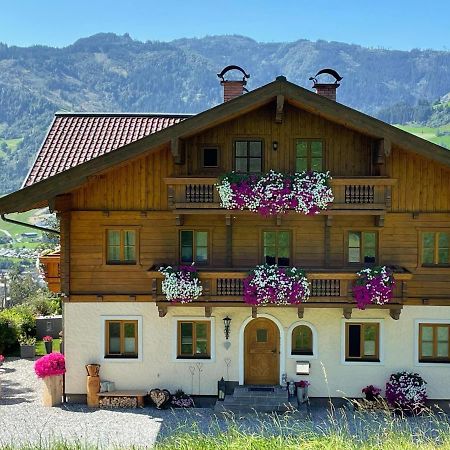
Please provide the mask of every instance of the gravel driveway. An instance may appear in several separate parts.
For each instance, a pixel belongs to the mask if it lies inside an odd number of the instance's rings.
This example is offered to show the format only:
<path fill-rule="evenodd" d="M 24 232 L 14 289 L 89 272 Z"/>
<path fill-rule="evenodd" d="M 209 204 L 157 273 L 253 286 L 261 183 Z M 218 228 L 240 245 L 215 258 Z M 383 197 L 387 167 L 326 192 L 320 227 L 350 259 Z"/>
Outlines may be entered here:
<path fill-rule="evenodd" d="M 226 429 L 228 421 L 216 417 L 211 408 L 180 409 L 159 411 L 153 408 L 109 410 L 103 409 L 89 409 L 86 405 L 76 404 L 65 404 L 60 407 L 43 407 L 40 403 L 41 382 L 35 375 L 33 369 L 33 361 L 16 358 L 9 358 L 0 369 L 0 382 L 2 389 L 0 400 L 0 446 L 12 443 L 16 445 L 33 443 L 43 445 L 56 440 L 75 443 L 83 447 L 95 445 L 102 447 L 113 447 L 150 446 L 176 431 L 187 431 L 200 430 L 205 432 L 213 430 Z M 252 416 L 235 420 L 247 430 L 256 431 L 257 423 Z"/>

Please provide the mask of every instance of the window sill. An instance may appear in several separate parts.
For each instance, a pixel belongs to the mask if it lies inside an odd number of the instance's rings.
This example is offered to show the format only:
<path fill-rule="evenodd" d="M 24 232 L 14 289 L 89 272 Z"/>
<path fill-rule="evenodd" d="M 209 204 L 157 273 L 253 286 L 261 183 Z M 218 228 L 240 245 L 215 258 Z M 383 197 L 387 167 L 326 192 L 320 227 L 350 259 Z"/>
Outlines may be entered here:
<path fill-rule="evenodd" d="M 107 363 L 114 363 L 112 364 L 119 363 L 129 363 L 142 362 L 142 356 L 132 357 L 113 357 L 103 356 L 103 357 L 100 362 Z"/>
<path fill-rule="evenodd" d="M 315 359 L 317 359 L 317 355 L 313 354 L 300 354 L 290 353 L 287 355 L 289 359 L 302 360 L 309 361 Z"/>
<path fill-rule="evenodd" d="M 192 364 L 196 362 L 209 364 L 215 362 L 215 359 L 214 359 L 210 357 L 178 357 L 174 359 L 173 358 L 173 362 L 189 363 Z"/>
<path fill-rule="evenodd" d="M 362 365 L 360 366 L 366 365 L 371 366 L 376 365 L 380 365 L 381 367 L 385 363 L 378 359 L 377 360 L 371 359 L 372 360 L 366 359 L 346 359 L 341 363 L 344 365 Z"/>
<path fill-rule="evenodd" d="M 134 360 L 138 359 L 138 355 L 134 356 L 114 355 L 107 355 L 103 357 L 105 358 L 103 359 L 108 360 L 113 359 L 111 360 L 119 359 L 123 359 Z"/>

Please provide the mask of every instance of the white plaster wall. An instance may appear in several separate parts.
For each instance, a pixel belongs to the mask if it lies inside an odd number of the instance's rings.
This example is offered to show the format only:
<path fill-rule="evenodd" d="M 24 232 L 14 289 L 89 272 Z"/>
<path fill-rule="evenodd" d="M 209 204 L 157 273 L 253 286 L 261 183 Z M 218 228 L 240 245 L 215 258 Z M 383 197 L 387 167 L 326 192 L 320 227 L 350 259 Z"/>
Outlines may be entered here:
<path fill-rule="evenodd" d="M 72 394 L 86 393 L 85 363 L 101 363 L 101 378 L 115 381 L 117 389 L 148 389 L 158 387 L 173 390 L 179 387 L 192 394 L 214 395 L 217 391 L 217 380 L 226 375 L 225 358 L 230 358 L 229 379 L 239 381 L 239 339 L 241 324 L 251 316 L 250 308 L 213 308 L 212 315 L 215 319 L 214 335 L 216 351 L 215 360 L 203 362 L 203 370 L 200 376 L 200 392 L 198 381 L 198 369 L 195 373 L 193 387 L 189 367 L 195 365 L 195 361 L 184 362 L 174 361 L 174 344 L 176 337 L 173 324 L 176 317 L 187 316 L 204 318 L 204 308 L 184 307 L 169 308 L 167 316 L 159 319 L 156 306 L 148 303 L 64 303 L 65 347 L 67 365 L 66 392 Z M 393 371 L 406 370 L 418 372 L 428 383 L 429 397 L 435 399 L 450 398 L 450 365 L 417 365 L 415 350 L 417 344 L 415 334 L 416 320 L 450 319 L 450 307 L 404 307 L 399 320 L 393 321 L 386 310 L 353 311 L 352 319 L 363 320 L 369 318 L 383 320 L 383 333 L 384 359 L 383 363 L 351 363 L 343 364 L 341 359 L 342 329 L 342 310 L 313 308 L 305 310 L 304 320 L 315 326 L 318 338 L 318 359 L 311 359 L 311 375 L 295 376 L 295 360 L 287 356 L 288 328 L 298 320 L 295 308 L 260 308 L 260 312 L 277 318 L 284 330 L 285 359 L 280 365 L 285 367 L 289 379 L 307 379 L 311 382 L 310 395 L 322 397 L 333 396 L 360 396 L 363 387 L 371 383 L 383 387 L 389 376 Z M 111 315 L 142 316 L 142 334 L 143 346 L 142 361 L 125 360 L 103 360 L 103 327 L 101 317 Z M 227 314 L 232 318 L 229 350 L 224 347 L 223 319 Z"/>

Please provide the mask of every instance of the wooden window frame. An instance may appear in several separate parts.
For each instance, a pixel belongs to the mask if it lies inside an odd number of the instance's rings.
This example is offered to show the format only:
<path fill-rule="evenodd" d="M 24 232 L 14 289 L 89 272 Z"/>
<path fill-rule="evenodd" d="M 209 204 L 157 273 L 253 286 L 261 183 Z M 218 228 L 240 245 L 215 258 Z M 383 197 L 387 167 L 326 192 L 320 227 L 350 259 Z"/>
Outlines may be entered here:
<path fill-rule="evenodd" d="M 178 251 L 179 255 L 178 259 L 180 264 L 191 264 L 187 262 L 182 262 L 181 237 L 181 232 L 189 231 L 193 232 L 193 261 L 196 265 L 205 267 L 211 265 L 211 234 L 212 234 L 210 229 L 200 228 L 201 229 L 186 227 L 188 228 L 179 228 L 178 235 Z M 207 232 L 207 262 L 199 262 L 195 261 L 196 249 L 196 242 L 195 233 L 198 232 Z"/>
<path fill-rule="evenodd" d="M 312 328 L 305 324 L 298 324 L 292 329 L 291 336 L 291 355 L 300 356 L 314 356 L 314 333 L 312 329 Z M 305 352 L 295 351 L 294 348 L 294 334 L 296 330 L 301 327 L 305 327 L 308 328 L 310 333 L 311 333 L 311 351 L 309 352 Z"/>
<path fill-rule="evenodd" d="M 138 266 L 140 266 L 140 226 L 133 225 L 129 226 L 105 225 L 101 228 L 103 228 L 103 266 L 112 269 L 117 268 L 117 270 L 125 270 L 134 269 Z M 135 262 L 112 262 L 108 261 L 108 231 L 121 231 L 121 258 L 123 250 L 122 244 L 123 240 L 122 236 L 124 231 L 135 231 Z"/>
<path fill-rule="evenodd" d="M 325 139 L 321 138 L 311 138 L 295 137 L 294 140 L 294 172 L 298 171 L 297 170 L 297 141 L 303 141 L 308 142 L 307 170 L 307 171 L 311 171 L 311 165 L 312 161 L 311 154 L 311 142 L 322 142 L 322 172 L 326 171 L 327 164 L 326 149 L 326 143 Z"/>
<path fill-rule="evenodd" d="M 377 363 L 381 363 L 380 350 L 380 345 L 381 327 L 379 322 L 369 321 L 358 321 L 356 322 L 350 321 L 345 323 L 344 337 L 345 341 L 345 362 L 358 362 Z M 361 336 L 364 337 L 364 326 L 376 326 L 375 357 L 368 357 L 364 355 L 364 339 L 360 339 L 360 354 L 363 356 L 357 357 L 349 357 L 349 326 L 354 326 L 357 325 L 361 326 Z"/>
<path fill-rule="evenodd" d="M 139 358 L 139 321 L 134 319 L 108 319 L 104 321 L 105 331 L 105 359 L 135 359 Z M 111 354 L 109 351 L 110 340 L 109 339 L 109 325 L 112 323 L 120 323 L 120 354 Z M 125 353 L 124 349 L 125 343 L 125 338 L 124 329 L 125 325 L 130 323 L 134 324 L 135 328 L 135 353 Z"/>
<path fill-rule="evenodd" d="M 419 322 L 418 325 L 418 363 L 443 363 L 447 364 L 450 363 L 450 323 L 428 322 Z M 422 356 L 422 328 L 424 326 L 433 328 L 433 356 L 430 357 Z M 447 327 L 448 341 L 448 353 L 447 357 L 437 357 L 437 346 L 438 342 L 437 337 L 437 333 L 436 329 L 439 327 Z"/>
<path fill-rule="evenodd" d="M 217 173 L 222 171 L 221 156 L 221 147 L 217 144 L 198 144 L 198 150 L 199 160 L 198 165 L 199 169 L 203 172 L 213 173 Z M 217 166 L 204 166 L 204 153 L 205 149 L 209 149 L 213 148 L 217 150 Z"/>
<path fill-rule="evenodd" d="M 264 169 L 265 165 L 264 163 L 265 153 L 265 143 L 264 139 L 260 138 L 246 137 L 237 137 L 233 139 L 232 147 L 233 145 L 233 170 L 237 173 L 245 175 L 246 174 L 260 174 L 264 173 Z M 236 165 L 236 142 L 247 142 L 247 144 L 250 142 L 261 142 L 261 172 L 237 172 Z M 249 156 L 247 153 L 247 170 L 249 167 Z M 244 157 L 239 157 L 242 158 Z"/>
<path fill-rule="evenodd" d="M 379 264 L 380 258 L 380 235 L 379 230 L 371 228 L 367 229 L 352 229 L 346 229 L 346 235 L 344 252 L 344 256 L 345 264 L 351 267 L 356 267 L 367 266 L 371 267 Z M 375 249 L 376 253 L 375 258 L 375 262 L 371 263 L 366 263 L 363 261 L 364 249 L 365 248 L 364 244 L 363 233 L 375 233 Z M 349 249 L 350 241 L 349 236 L 351 232 L 356 233 L 361 233 L 360 261 L 361 262 L 349 262 Z"/>
<path fill-rule="evenodd" d="M 207 360 L 211 360 L 211 321 L 205 320 L 189 320 L 181 319 L 177 321 L 177 359 Z M 189 323 L 193 324 L 192 347 L 192 355 L 181 354 L 181 325 L 185 323 Z M 196 346 L 196 324 L 201 323 L 207 325 L 207 354 L 195 355 L 194 351 Z"/>
<path fill-rule="evenodd" d="M 261 254 L 259 259 L 263 264 L 265 263 L 264 250 L 264 233 L 269 232 L 273 232 L 277 233 L 276 242 L 276 260 L 275 264 L 279 265 L 278 264 L 278 258 L 279 260 L 278 251 L 278 232 L 288 232 L 290 236 L 289 254 L 290 264 L 289 266 L 279 266 L 282 267 L 290 267 L 294 266 L 293 247 L 294 249 L 293 240 L 293 233 L 291 229 L 284 229 L 286 228 L 281 229 L 275 228 L 277 229 L 262 229 L 260 239 L 260 244 Z"/>
<path fill-rule="evenodd" d="M 435 262 L 438 261 L 439 243 L 439 233 L 444 233 L 448 234 L 450 240 L 450 229 L 441 229 L 432 228 L 428 229 L 423 229 L 419 230 L 418 249 L 418 268 L 423 269 L 443 269 L 447 271 L 450 267 L 450 263 L 440 264 Z M 426 263 L 425 265 L 423 262 L 423 254 L 424 248 L 423 243 L 424 233 L 435 233 L 434 260 L 433 264 Z"/>

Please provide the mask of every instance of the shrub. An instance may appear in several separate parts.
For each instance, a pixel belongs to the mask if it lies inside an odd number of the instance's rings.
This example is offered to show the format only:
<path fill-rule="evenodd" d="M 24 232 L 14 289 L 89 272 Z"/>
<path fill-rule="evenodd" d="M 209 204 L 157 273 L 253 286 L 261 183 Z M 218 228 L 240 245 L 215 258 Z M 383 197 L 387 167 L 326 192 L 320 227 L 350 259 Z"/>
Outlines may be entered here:
<path fill-rule="evenodd" d="M 33 311 L 35 315 L 49 316 L 61 313 L 61 307 L 59 299 L 51 296 L 51 293 L 39 292 L 26 303 Z"/>
<path fill-rule="evenodd" d="M 50 376 L 61 375 L 66 372 L 64 355 L 58 352 L 53 352 L 38 359 L 35 363 L 34 368 L 36 375 L 40 378 L 42 378 Z"/>
<path fill-rule="evenodd" d="M 12 349 L 17 342 L 18 337 L 13 323 L 7 318 L 0 315 L 0 353 L 7 351 Z"/>
<path fill-rule="evenodd" d="M 23 305 L 19 305 L 5 310 L 0 313 L 0 317 L 4 317 L 5 318 L 12 323 L 16 333 L 16 340 L 19 335 L 36 336 L 36 321 L 33 310 L 29 306 Z"/>

